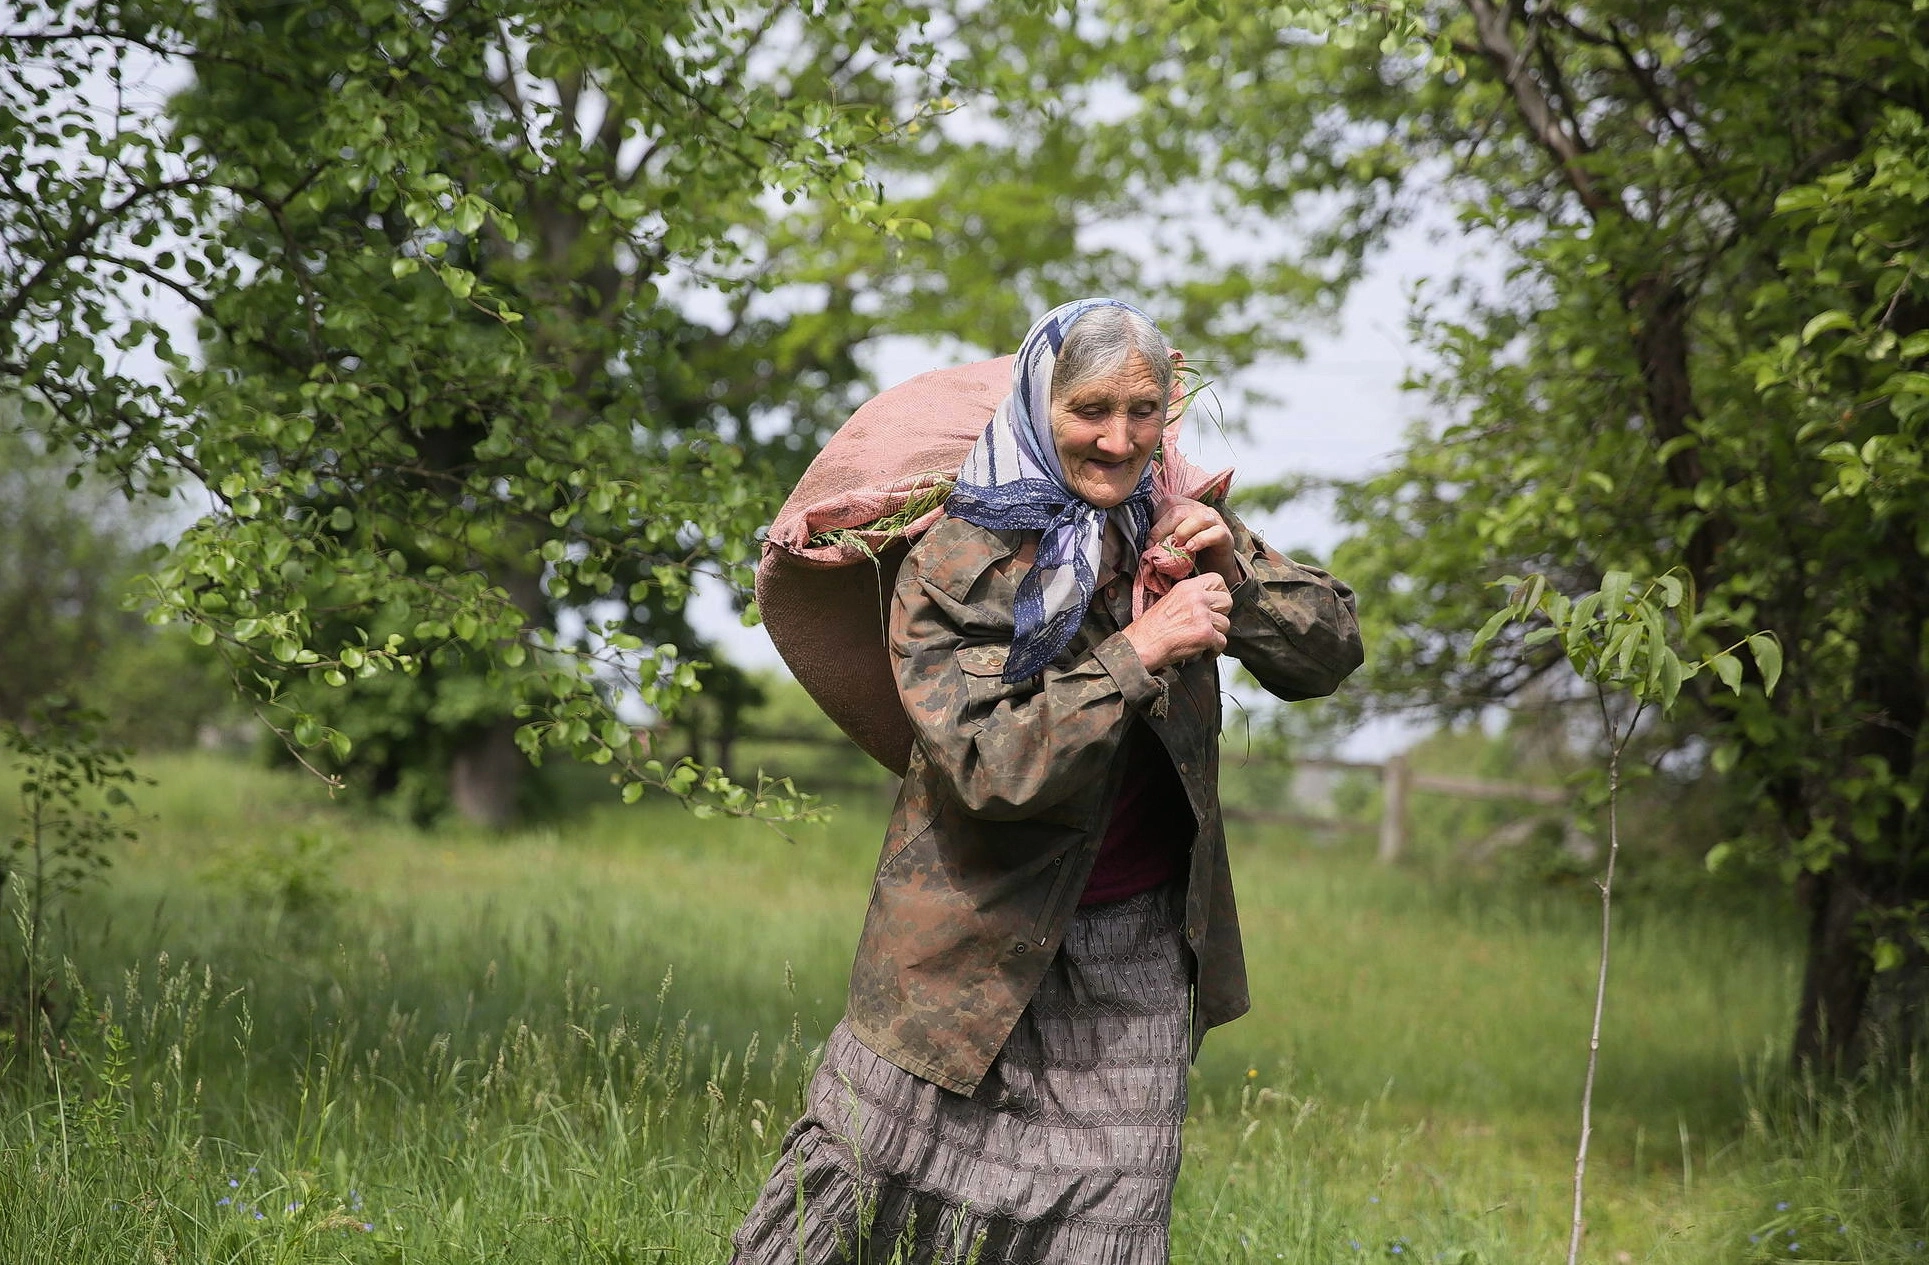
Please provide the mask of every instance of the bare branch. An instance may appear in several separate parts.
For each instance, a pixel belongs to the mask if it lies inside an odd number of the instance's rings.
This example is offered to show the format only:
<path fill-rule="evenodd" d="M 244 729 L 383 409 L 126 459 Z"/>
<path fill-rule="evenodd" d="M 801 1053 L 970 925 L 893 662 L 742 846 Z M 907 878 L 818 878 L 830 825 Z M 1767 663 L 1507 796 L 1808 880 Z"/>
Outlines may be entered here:
<path fill-rule="evenodd" d="M 1585 162 L 1589 149 L 1578 130 L 1571 133 L 1542 89 L 1521 63 L 1521 51 L 1511 36 L 1508 16 L 1496 8 L 1491 0 L 1466 0 L 1478 34 L 1477 52 L 1501 75 L 1522 118 L 1536 141 L 1549 153 L 1586 210 L 1596 219 L 1622 209 L 1616 199 L 1602 189 Z"/>

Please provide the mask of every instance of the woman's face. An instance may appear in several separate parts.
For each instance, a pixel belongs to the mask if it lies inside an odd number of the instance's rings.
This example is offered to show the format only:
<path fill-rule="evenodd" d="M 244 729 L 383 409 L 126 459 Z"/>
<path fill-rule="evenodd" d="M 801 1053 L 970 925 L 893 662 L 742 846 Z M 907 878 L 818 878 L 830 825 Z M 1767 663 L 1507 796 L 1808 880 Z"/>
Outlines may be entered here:
<path fill-rule="evenodd" d="M 1158 444 L 1166 417 L 1166 397 L 1145 357 L 1135 352 L 1119 367 L 1050 400 L 1050 425 L 1066 483 L 1074 493 L 1096 508 L 1109 509 L 1123 502 L 1134 490 L 1147 463 Z"/>

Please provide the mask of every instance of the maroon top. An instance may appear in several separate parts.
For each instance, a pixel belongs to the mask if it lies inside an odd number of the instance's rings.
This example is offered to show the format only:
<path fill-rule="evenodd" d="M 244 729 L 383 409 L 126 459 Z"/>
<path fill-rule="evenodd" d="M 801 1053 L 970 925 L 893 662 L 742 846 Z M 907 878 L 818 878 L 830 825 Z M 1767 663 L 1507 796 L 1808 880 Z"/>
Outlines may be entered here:
<path fill-rule="evenodd" d="M 1096 861 L 1080 901 L 1081 906 L 1120 900 L 1151 889 L 1184 874 L 1196 825 L 1184 787 L 1161 740 L 1141 721 L 1135 721 L 1128 732 L 1125 772 Z"/>

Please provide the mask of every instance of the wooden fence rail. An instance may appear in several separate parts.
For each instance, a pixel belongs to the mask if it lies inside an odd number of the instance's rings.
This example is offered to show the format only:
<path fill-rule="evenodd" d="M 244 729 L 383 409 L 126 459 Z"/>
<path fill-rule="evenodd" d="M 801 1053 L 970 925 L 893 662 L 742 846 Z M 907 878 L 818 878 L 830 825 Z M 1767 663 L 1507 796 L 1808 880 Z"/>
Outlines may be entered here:
<path fill-rule="evenodd" d="M 1296 768 L 1372 774 L 1380 779 L 1383 794 L 1376 859 L 1388 865 L 1396 862 L 1406 853 L 1411 835 L 1412 797 L 1415 793 L 1444 795 L 1458 798 L 1510 801 L 1553 807 L 1565 806 L 1572 798 L 1568 788 L 1477 778 L 1413 772 L 1404 754 L 1397 754 L 1380 763 L 1312 757 L 1292 759 L 1282 762 Z M 1303 826 L 1317 824 L 1319 819 L 1300 814 L 1259 813 L 1230 810 L 1229 815 Z"/>

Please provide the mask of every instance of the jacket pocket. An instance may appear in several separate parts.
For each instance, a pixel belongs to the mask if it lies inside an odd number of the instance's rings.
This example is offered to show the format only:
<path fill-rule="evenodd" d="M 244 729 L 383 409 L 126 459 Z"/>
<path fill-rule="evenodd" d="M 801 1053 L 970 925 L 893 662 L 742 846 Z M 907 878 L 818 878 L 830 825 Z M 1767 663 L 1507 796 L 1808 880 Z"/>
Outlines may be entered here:
<path fill-rule="evenodd" d="M 968 703 L 967 722 L 975 724 L 1000 702 L 1034 693 L 1040 686 L 1036 677 L 1016 682 L 1006 682 L 1002 675 L 1010 653 L 1010 645 L 1005 643 L 982 643 L 960 647 L 954 652 L 958 668 L 964 678 Z"/>
<path fill-rule="evenodd" d="M 880 875 L 915 842 L 934 827 L 940 812 L 940 805 L 928 786 L 923 750 L 914 742 L 899 802 L 894 809 L 891 822 L 887 829 L 877 871 Z"/>

